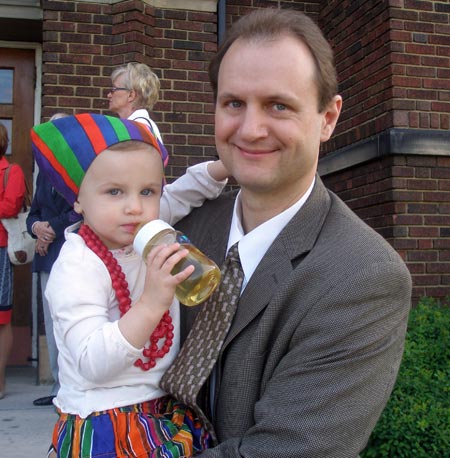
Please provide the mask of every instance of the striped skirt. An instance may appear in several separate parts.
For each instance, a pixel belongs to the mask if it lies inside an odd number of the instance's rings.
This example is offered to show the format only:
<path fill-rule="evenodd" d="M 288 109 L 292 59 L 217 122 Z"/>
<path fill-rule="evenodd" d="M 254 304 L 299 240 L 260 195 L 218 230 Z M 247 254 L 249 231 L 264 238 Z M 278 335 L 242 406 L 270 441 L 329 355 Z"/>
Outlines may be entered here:
<path fill-rule="evenodd" d="M 13 284 L 13 269 L 7 253 L 7 247 L 0 247 L 0 324 L 7 324 L 11 322 L 12 308 Z"/>
<path fill-rule="evenodd" d="M 56 452 L 58 458 L 136 458 L 140 457 L 159 458 L 175 458 L 190 457 L 209 447 L 209 439 L 208 435 L 194 415 L 185 405 L 168 397 L 158 399 L 140 404 L 93 413 L 84 419 L 76 415 L 65 414 L 58 411 L 59 419 L 55 426 L 53 433 L 52 447 Z"/>

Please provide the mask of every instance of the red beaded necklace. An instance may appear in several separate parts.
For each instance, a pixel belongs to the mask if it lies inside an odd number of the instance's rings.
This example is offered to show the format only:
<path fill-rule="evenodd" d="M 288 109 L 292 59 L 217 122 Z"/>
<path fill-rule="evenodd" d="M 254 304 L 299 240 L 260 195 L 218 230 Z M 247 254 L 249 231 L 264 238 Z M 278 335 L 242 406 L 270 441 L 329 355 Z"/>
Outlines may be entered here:
<path fill-rule="evenodd" d="M 131 307 L 131 303 L 130 294 L 125 276 L 119 264 L 110 251 L 95 233 L 86 224 L 82 224 L 78 233 L 84 240 L 86 244 L 104 263 L 111 277 L 112 285 L 119 303 L 119 309 L 122 317 Z M 173 331 L 174 327 L 172 321 L 169 311 L 166 311 L 161 320 L 150 336 L 150 343 L 148 347 L 144 347 L 142 354 L 147 360 L 145 362 L 140 358 L 135 361 L 134 365 L 141 368 L 142 370 L 147 371 L 155 366 L 155 359 L 164 357 L 169 351 L 173 341 Z M 159 339 L 164 339 L 162 346 L 158 346 Z"/>

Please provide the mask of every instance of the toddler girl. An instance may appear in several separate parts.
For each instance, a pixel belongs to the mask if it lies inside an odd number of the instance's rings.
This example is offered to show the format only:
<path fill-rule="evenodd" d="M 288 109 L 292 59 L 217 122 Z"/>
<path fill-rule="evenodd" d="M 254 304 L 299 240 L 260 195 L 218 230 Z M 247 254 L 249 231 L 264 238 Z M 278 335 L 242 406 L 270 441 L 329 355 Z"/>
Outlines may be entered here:
<path fill-rule="evenodd" d="M 131 246 L 138 225 L 160 217 L 160 199 L 163 214 L 169 215 L 169 223 L 188 212 L 192 205 L 199 205 L 204 198 L 217 196 L 226 181 L 217 182 L 204 166 L 199 172 L 188 174 L 167 187 L 162 200 L 163 166 L 167 160 L 167 152 L 148 127 L 133 121 L 92 114 L 81 114 L 42 124 L 33 128 L 31 136 L 36 161 L 53 185 L 84 219 L 66 230 L 66 241 L 52 269 L 46 290 L 54 325 L 55 337 L 59 352 L 60 389 L 54 401 L 60 418 L 54 429 L 52 447 L 59 457 L 107 458 L 126 457 L 190 457 L 208 446 L 208 436 L 192 412 L 179 402 L 166 396 L 159 386 L 160 377 L 170 365 L 179 349 L 179 304 L 174 298 L 175 287 L 193 272 L 193 265 L 173 276 L 171 272 L 176 263 L 186 256 L 187 250 L 179 250 L 179 244 L 155 247 L 144 262 Z"/>

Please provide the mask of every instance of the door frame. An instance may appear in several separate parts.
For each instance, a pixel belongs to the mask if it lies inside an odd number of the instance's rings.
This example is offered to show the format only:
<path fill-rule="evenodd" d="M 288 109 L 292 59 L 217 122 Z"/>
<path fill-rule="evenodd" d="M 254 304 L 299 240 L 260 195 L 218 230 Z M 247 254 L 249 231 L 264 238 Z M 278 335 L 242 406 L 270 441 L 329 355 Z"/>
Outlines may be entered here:
<path fill-rule="evenodd" d="M 36 78 L 34 97 L 34 108 L 33 123 L 35 125 L 40 123 L 41 115 L 42 83 L 42 46 L 40 43 L 8 41 L 0 40 L 0 47 L 5 48 L 34 50 L 35 56 Z M 32 297 L 32 301 L 31 305 L 32 309 L 32 327 L 31 331 L 32 335 L 31 344 L 31 364 L 34 368 L 38 366 L 38 356 L 39 345 L 38 341 L 39 337 L 38 328 L 38 315 L 37 292 L 37 273 L 32 273 L 32 289 L 31 293 Z M 37 167 L 34 167 L 33 178 L 33 191 L 35 188 L 37 173 Z"/>

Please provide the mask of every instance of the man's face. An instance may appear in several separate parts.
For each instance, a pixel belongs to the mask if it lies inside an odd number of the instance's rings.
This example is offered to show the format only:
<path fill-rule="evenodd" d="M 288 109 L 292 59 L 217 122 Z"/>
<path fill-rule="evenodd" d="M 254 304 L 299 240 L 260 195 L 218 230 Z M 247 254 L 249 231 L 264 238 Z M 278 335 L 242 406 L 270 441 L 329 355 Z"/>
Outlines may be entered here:
<path fill-rule="evenodd" d="M 307 47 L 297 39 L 287 35 L 272 41 L 247 41 L 240 39 L 233 43 L 223 58 L 218 75 L 218 95 L 216 107 L 216 143 L 219 155 L 227 168 L 241 186 L 243 194 L 253 193 L 291 205 L 306 191 L 316 173 L 320 143 L 330 137 L 338 117 L 342 101 L 338 95 L 322 113 L 318 113 L 318 94 L 315 82 L 315 67 L 313 59 Z"/>

